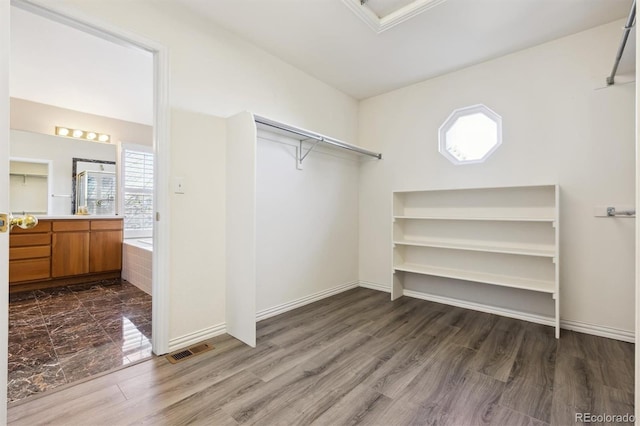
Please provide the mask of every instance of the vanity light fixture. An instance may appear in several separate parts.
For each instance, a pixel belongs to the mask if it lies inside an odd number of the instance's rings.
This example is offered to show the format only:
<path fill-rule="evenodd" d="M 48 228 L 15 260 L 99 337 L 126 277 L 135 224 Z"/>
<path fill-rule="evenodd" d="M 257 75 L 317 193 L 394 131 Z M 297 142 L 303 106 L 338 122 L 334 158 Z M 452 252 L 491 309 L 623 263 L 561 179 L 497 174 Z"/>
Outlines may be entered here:
<path fill-rule="evenodd" d="M 102 133 L 98 133 L 93 131 L 86 131 L 79 129 L 73 129 L 65 127 L 56 126 L 55 130 L 55 134 L 59 136 L 71 137 L 79 139 L 83 139 L 91 141 L 97 141 L 105 143 L 110 143 L 110 135 Z"/>

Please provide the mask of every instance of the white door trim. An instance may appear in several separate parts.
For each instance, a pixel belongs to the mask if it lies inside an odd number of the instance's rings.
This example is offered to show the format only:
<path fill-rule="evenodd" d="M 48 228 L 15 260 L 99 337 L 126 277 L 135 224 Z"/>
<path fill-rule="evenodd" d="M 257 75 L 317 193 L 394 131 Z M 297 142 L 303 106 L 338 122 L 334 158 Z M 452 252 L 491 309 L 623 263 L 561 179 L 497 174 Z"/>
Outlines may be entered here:
<path fill-rule="evenodd" d="M 168 82 L 169 84 L 169 70 L 168 51 L 163 45 L 93 17 L 85 15 L 70 7 L 44 0 L 12 0 L 10 5 L 18 7 L 122 45 L 144 49 L 153 54 L 154 60 L 154 129 L 155 178 L 154 205 L 157 216 L 154 228 L 153 273 L 153 288 L 152 292 L 153 304 L 152 320 L 153 324 L 152 330 L 153 352 L 158 355 L 167 353 L 169 348 L 169 326 L 170 228 L 169 182 L 170 164 L 170 128 Z M 6 362 L 4 368 L 6 372 Z"/>
<path fill-rule="evenodd" d="M 0 211 L 9 212 L 9 184 L 8 180 L 9 168 L 9 70 L 10 44 L 10 6 L 8 2 L 0 1 Z M 0 385 L 0 424 L 7 424 L 7 382 L 8 358 L 8 233 L 0 234 L 0 325 Z"/>
<path fill-rule="evenodd" d="M 635 344 L 635 410 L 636 422 L 640 417 L 640 310 L 640 229 L 637 217 L 635 220 L 636 227 L 635 250 Z M 640 105 L 639 101 L 640 97 L 640 86 L 636 83 L 635 109 L 636 119 L 635 139 L 636 151 L 636 213 L 640 207 Z M 640 35 L 636 30 L 636 59 L 640 54 Z M 636 68 L 635 73 L 637 82 L 640 75 L 640 69 Z"/>

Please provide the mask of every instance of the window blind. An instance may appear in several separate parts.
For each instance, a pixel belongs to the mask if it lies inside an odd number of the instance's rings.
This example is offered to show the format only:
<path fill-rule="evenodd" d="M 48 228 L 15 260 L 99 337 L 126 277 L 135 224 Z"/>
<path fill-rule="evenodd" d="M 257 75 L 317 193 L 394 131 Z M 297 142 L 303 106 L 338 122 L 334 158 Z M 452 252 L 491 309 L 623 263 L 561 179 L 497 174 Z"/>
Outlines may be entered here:
<path fill-rule="evenodd" d="M 123 151 L 123 164 L 124 188 L 123 195 L 125 232 L 128 230 L 149 231 L 149 237 L 153 228 L 153 180 L 154 158 L 153 153 L 125 148 Z"/>

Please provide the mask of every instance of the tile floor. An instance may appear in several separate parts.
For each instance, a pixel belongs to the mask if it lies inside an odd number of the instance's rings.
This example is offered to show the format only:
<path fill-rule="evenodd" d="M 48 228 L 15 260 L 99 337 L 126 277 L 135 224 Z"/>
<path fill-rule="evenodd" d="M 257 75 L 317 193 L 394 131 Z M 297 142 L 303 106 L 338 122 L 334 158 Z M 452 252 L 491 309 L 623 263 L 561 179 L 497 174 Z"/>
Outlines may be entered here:
<path fill-rule="evenodd" d="M 131 363 L 151 356 L 151 297 L 126 281 L 114 280 L 101 282 L 10 294 L 9 316 L 8 393 L 8 402 L 16 401 L 46 390 Z"/>

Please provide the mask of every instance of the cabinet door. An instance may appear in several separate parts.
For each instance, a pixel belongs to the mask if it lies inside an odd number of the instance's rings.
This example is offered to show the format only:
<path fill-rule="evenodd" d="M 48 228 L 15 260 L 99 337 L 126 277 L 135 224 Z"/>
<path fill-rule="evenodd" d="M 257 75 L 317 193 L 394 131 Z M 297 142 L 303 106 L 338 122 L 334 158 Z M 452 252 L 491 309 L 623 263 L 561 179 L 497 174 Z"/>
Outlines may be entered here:
<path fill-rule="evenodd" d="M 122 260 L 122 231 L 116 230 L 112 231 L 91 231 L 90 258 L 90 272 L 94 273 L 121 270 Z"/>
<path fill-rule="evenodd" d="M 89 245 L 90 237 L 89 232 L 57 232 L 53 234 L 52 259 L 52 277 L 62 277 L 89 273 Z"/>

